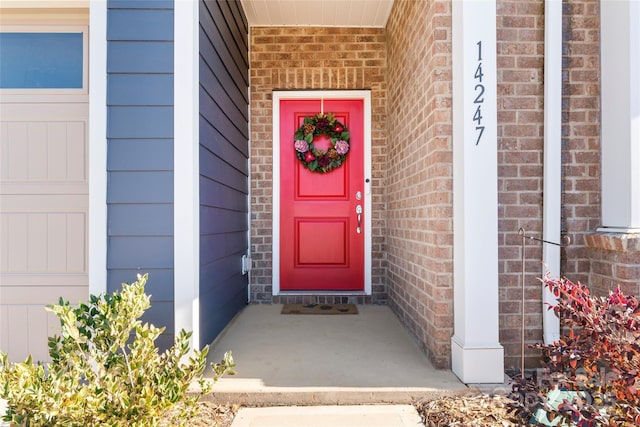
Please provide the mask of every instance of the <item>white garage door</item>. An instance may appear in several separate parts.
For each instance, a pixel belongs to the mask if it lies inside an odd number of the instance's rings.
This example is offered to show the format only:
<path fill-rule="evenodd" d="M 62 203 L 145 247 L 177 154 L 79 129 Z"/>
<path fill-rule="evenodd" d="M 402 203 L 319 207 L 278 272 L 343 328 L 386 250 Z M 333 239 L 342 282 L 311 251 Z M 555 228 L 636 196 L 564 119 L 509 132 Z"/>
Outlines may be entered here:
<path fill-rule="evenodd" d="M 0 81 L 0 349 L 9 353 L 10 360 L 23 360 L 29 353 L 37 360 L 47 359 L 47 337 L 59 327 L 56 317 L 44 311 L 44 306 L 57 302 L 59 297 L 75 302 L 86 299 L 88 294 L 87 242 L 88 226 L 88 149 L 87 26 L 69 25 L 43 26 L 3 26 L 0 35 L 0 47 L 3 60 Z M 76 14 L 69 20 L 76 24 L 87 17 Z"/>

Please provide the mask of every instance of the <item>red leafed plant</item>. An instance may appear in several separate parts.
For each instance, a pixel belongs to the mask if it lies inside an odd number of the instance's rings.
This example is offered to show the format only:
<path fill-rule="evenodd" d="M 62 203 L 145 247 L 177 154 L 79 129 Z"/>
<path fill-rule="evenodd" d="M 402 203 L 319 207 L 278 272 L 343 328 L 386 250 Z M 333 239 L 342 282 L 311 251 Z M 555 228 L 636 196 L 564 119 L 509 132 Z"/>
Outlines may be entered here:
<path fill-rule="evenodd" d="M 527 423 L 547 425 L 559 417 L 569 425 L 585 426 L 640 426 L 640 305 L 637 297 L 624 295 L 618 287 L 606 297 L 592 296 L 587 286 L 567 279 L 557 279 L 546 276 L 543 280 L 544 284 L 558 299 L 557 304 L 549 307 L 560 317 L 564 332 L 562 338 L 551 344 L 537 344 L 530 346 L 542 350 L 545 361 L 544 367 L 531 376 L 514 379 L 511 396 L 513 402 L 512 411 Z M 549 398 L 551 392 L 559 390 L 566 393 L 560 403 L 553 404 Z M 544 414 L 541 422 L 540 412 Z"/>

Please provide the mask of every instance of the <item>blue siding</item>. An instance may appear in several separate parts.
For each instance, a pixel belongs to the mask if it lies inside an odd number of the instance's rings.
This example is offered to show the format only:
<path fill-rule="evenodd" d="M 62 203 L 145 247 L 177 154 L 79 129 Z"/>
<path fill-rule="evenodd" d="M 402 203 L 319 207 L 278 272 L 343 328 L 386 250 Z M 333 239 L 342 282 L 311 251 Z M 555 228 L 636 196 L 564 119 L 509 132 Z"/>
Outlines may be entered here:
<path fill-rule="evenodd" d="M 110 24 L 107 37 L 111 40 L 119 40 L 172 41 L 174 32 L 173 10 L 119 10 L 115 9 L 109 13 Z"/>
<path fill-rule="evenodd" d="M 172 170 L 173 166 L 173 141 L 170 139 L 115 139 L 111 138 L 108 147 L 108 151 L 109 167 L 110 171 L 128 171 L 133 170 L 142 171 L 165 170 Z"/>
<path fill-rule="evenodd" d="M 108 138 L 173 138 L 173 107 L 161 106 L 110 106 L 108 110 L 108 123 L 118 123 L 118 126 L 108 126 Z"/>
<path fill-rule="evenodd" d="M 234 315 L 246 304 L 248 277 L 241 274 L 241 258 L 248 250 L 248 75 L 247 23 L 239 3 L 231 0 L 200 1 L 200 95 L 200 261 L 200 331 L 202 343 L 211 342 Z"/>
<path fill-rule="evenodd" d="M 147 293 L 150 294 L 153 301 L 173 301 L 173 268 L 169 269 L 156 269 L 150 274 L 146 289 Z M 110 275 L 110 279 L 115 283 L 121 283 L 130 282 L 136 279 L 137 275 L 144 273 L 140 270 L 136 269 L 128 269 L 122 268 L 117 270 L 111 270 Z M 167 324 L 165 319 L 162 323 L 157 324 L 158 326 Z"/>
<path fill-rule="evenodd" d="M 111 74 L 108 79 L 109 92 L 108 95 L 108 103 L 118 105 L 164 105 L 173 106 L 173 91 L 168 91 L 164 88 L 173 86 L 173 76 L 170 74 Z"/>
<path fill-rule="evenodd" d="M 127 204 L 154 203 L 159 204 L 164 203 L 171 204 L 173 200 L 173 174 L 168 171 L 129 171 L 125 172 L 110 172 L 108 179 L 107 197 L 110 203 L 123 203 Z"/>
<path fill-rule="evenodd" d="M 173 0 L 135 0 L 127 1 L 109 0 L 108 5 L 107 38 L 107 99 L 108 107 L 107 136 L 107 149 L 108 281 L 108 291 L 120 288 L 120 283 L 135 281 L 137 273 L 149 273 L 147 292 L 152 295 L 152 307 L 145 316 L 145 320 L 167 328 L 158 343 L 162 348 L 171 345 L 174 337 L 174 277 L 173 193 Z"/>
<path fill-rule="evenodd" d="M 169 42 L 144 42 L 122 41 L 109 41 L 107 49 L 108 61 L 107 67 L 108 73 L 173 73 L 173 43 Z"/>
<path fill-rule="evenodd" d="M 222 133 L 206 120 L 201 119 L 199 123 L 200 141 L 201 146 L 209 151 L 218 155 L 223 158 L 230 164 L 237 169 L 242 171 L 248 174 L 248 148 L 244 147 L 236 147 L 228 142 Z"/>
<path fill-rule="evenodd" d="M 173 266 L 173 236 L 136 236 L 112 236 L 110 240 L 110 246 L 111 252 L 108 261 L 108 268 L 140 269 L 144 272 L 150 269 L 156 268 L 167 269 Z"/>
<path fill-rule="evenodd" d="M 108 7 L 114 9 L 120 9 L 118 8 L 135 10 L 138 9 L 148 9 L 152 10 L 167 9 L 173 9 L 174 5 L 173 0 L 108 0 Z"/>
<path fill-rule="evenodd" d="M 110 232 L 112 236 L 170 236 L 173 232 L 172 224 L 173 222 L 173 206 L 169 204 L 112 204 L 110 208 Z M 172 221 L 166 221 L 168 217 Z"/>

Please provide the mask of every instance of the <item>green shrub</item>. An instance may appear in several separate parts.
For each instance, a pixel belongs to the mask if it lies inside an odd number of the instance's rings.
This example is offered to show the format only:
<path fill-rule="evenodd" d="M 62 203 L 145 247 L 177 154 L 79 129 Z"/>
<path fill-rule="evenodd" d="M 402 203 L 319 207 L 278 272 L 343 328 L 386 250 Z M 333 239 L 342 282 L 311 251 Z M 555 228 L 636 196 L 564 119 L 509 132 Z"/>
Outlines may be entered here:
<path fill-rule="evenodd" d="M 640 426 L 640 303 L 636 297 L 624 295 L 619 288 L 610 293 L 608 297 L 598 297 L 591 295 L 587 286 L 564 279 L 553 279 L 546 276 L 544 280 L 546 287 L 558 297 L 557 305 L 550 307 L 560 318 L 566 332 L 558 341 L 548 345 L 538 344 L 531 347 L 541 349 L 546 359 L 545 365 L 533 377 L 515 379 L 511 396 L 514 401 L 512 409 L 525 422 L 542 425 L 573 425 L 581 427 L 600 426 Z"/>
<path fill-rule="evenodd" d="M 214 377 L 210 380 L 202 379 L 208 351 L 208 346 L 190 353 L 189 342 L 191 334 L 182 330 L 176 337 L 174 346 L 160 354 L 154 342 L 164 330 L 138 320 L 150 306 L 150 298 L 144 290 L 148 275 L 138 276 L 138 280 L 130 285 L 124 284 L 120 292 L 90 297 L 89 302 L 74 307 L 61 299 L 58 305 L 47 307 L 60 319 L 61 335 L 48 338 L 50 364 L 34 363 L 30 357 L 23 363 L 9 363 L 7 354 L 0 352 L 0 397 L 8 401 L 8 411 L 3 420 L 26 426 L 94 426 L 98 425 L 121 426 L 157 426 L 161 424 L 183 425 L 195 412 L 199 398 L 211 391 L 211 383 L 226 373 L 232 373 L 233 363 L 230 353 L 226 353 L 221 363 L 213 365 Z M 200 391 L 189 395 L 185 394 L 194 380 L 200 381 Z"/>

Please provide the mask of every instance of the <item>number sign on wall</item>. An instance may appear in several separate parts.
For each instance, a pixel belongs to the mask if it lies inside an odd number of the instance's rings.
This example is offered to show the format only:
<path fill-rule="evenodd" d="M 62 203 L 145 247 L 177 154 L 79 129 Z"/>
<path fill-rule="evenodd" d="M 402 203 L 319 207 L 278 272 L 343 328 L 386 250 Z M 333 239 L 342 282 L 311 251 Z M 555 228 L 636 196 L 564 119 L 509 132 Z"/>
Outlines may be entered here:
<path fill-rule="evenodd" d="M 475 123 L 475 127 L 477 134 L 476 145 L 480 144 L 485 128 L 483 122 L 482 109 L 484 101 L 484 97 L 485 87 L 483 83 L 482 56 L 482 41 L 476 42 L 477 48 L 477 67 L 474 75 L 475 83 L 475 95 L 474 104 L 476 104 L 476 109 L 472 119 Z"/>

